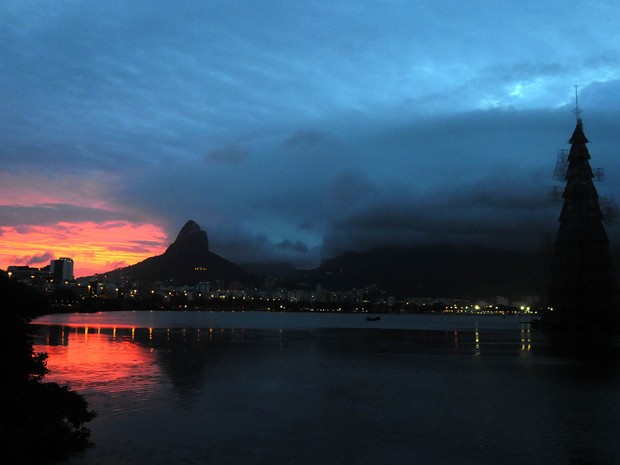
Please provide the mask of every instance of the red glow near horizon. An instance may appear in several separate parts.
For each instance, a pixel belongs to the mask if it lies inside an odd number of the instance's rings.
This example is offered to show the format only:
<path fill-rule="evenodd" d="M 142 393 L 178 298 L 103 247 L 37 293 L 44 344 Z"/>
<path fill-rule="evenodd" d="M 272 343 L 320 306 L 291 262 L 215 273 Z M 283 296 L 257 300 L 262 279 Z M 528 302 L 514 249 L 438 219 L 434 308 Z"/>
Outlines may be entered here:
<path fill-rule="evenodd" d="M 87 222 L 78 222 L 74 223 L 62 222 L 48 226 L 35 225 L 24 227 L 14 227 L 4 226 L 0 227 L 0 269 L 5 269 L 11 265 L 28 265 L 36 267 L 42 267 L 49 264 L 50 258 L 69 257 L 74 260 L 74 275 L 77 277 L 106 272 L 120 267 L 134 264 L 152 256 L 162 254 L 166 248 L 166 235 L 159 226 L 147 223 L 132 223 L 125 221 L 108 221 L 103 223 Z"/>

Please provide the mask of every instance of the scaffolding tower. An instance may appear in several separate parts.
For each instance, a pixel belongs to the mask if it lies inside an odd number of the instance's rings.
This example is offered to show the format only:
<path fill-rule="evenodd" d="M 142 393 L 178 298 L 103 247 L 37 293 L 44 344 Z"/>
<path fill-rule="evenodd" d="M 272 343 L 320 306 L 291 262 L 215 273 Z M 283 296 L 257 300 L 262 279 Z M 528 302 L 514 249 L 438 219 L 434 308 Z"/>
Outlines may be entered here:
<path fill-rule="evenodd" d="M 563 204 L 559 219 L 559 226 L 554 245 L 547 296 L 547 306 L 543 310 L 542 321 L 551 325 L 565 327 L 614 327 L 618 321 L 618 286 L 608 237 L 603 222 L 614 222 L 618 215 L 614 199 L 599 197 L 593 181 L 603 177 L 602 170 L 593 170 L 590 166 L 590 155 L 586 145 L 588 141 L 584 133 L 582 120 L 578 117 L 576 127 L 569 142 L 571 146 L 567 154 L 565 150 L 559 152 L 554 177 L 566 183 L 562 194 Z"/>

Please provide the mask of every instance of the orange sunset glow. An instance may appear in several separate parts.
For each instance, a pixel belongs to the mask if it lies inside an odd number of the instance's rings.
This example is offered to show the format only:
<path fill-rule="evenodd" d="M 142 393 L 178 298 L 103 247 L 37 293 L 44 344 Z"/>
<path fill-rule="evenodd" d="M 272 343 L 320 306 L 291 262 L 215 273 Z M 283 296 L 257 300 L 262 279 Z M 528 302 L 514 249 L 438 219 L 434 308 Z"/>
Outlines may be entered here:
<path fill-rule="evenodd" d="M 69 257 L 74 260 L 74 273 L 76 277 L 85 276 L 110 271 L 116 268 L 134 264 L 152 256 L 162 254 L 168 245 L 166 235 L 160 227 L 150 223 L 132 223 L 125 221 L 107 221 L 102 223 L 88 222 L 62 222 L 52 225 L 37 225 L 22 227 L 0 226 L 0 269 L 5 269 L 11 265 L 27 265 L 38 267 L 47 266 L 52 258 Z"/>

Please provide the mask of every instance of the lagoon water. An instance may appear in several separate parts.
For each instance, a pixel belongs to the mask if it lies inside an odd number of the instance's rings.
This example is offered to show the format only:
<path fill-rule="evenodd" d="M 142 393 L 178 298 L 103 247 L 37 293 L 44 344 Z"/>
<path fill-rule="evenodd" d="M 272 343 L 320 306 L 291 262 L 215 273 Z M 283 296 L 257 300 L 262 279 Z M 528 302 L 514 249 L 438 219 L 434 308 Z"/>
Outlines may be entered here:
<path fill-rule="evenodd" d="M 620 464 L 620 373 L 615 359 L 573 356 L 592 343 L 576 335 L 570 357 L 558 349 L 549 336 L 516 317 L 446 315 L 381 315 L 380 321 L 367 321 L 365 314 L 340 314 L 241 312 L 114 312 L 94 314 L 56 314 L 34 320 L 35 350 L 49 353 L 47 380 L 63 383 L 84 394 L 99 416 L 90 424 L 94 446 L 70 461 L 74 465 L 115 464 L 497 464 Z"/>

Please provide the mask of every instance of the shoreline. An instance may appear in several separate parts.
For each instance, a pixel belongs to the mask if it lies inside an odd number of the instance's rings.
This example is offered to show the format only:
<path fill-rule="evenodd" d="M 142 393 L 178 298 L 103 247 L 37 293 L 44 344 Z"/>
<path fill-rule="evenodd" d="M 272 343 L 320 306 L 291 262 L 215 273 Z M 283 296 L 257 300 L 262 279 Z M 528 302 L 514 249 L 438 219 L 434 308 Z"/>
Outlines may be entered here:
<path fill-rule="evenodd" d="M 531 318 L 520 315 L 450 314 L 431 314 L 355 313 L 333 312 L 276 312 L 261 310 L 223 311 L 186 311 L 136 310 L 89 313 L 58 313 L 45 315 L 32 320 L 31 324 L 40 325 L 61 325 L 73 327 L 109 327 L 176 328 L 251 329 L 297 330 L 326 328 L 430 330 L 454 331 L 495 330 L 517 330 L 524 326 L 530 326 Z M 367 319 L 372 314 L 372 320 Z"/>

